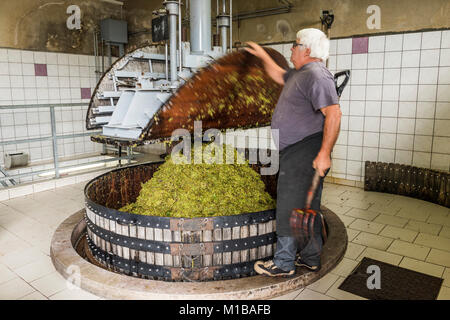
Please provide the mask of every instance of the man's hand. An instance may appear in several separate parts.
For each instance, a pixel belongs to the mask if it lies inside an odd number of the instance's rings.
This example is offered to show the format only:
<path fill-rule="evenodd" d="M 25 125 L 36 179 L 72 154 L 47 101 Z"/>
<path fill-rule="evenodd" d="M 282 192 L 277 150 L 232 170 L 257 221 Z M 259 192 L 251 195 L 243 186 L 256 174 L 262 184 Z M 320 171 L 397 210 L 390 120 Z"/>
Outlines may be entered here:
<path fill-rule="evenodd" d="M 330 155 L 324 152 L 319 152 L 316 158 L 314 159 L 313 164 L 313 168 L 316 169 L 319 173 L 321 177 L 325 177 L 325 173 L 331 166 L 331 160 Z"/>
<path fill-rule="evenodd" d="M 244 49 L 250 53 L 256 56 L 256 57 L 263 58 L 263 56 L 267 54 L 263 48 L 261 46 L 254 42 L 253 42 L 250 41 L 245 43 L 251 47 L 245 47 Z"/>
<path fill-rule="evenodd" d="M 254 42 L 248 42 L 245 43 L 251 47 L 245 47 L 244 49 L 248 52 L 254 55 L 262 60 L 264 65 L 265 70 L 272 79 L 280 85 L 284 85 L 284 81 L 283 76 L 285 74 L 286 70 L 285 70 L 275 63 L 275 62 L 265 50 L 261 46 Z"/>

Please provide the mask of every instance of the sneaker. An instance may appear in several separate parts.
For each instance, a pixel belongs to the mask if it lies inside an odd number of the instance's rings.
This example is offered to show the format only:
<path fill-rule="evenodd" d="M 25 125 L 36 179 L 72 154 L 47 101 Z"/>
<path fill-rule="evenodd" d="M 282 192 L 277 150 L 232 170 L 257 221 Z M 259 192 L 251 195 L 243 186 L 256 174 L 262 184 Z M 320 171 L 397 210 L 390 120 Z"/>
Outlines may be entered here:
<path fill-rule="evenodd" d="M 305 263 L 298 255 L 298 257 L 295 262 L 295 265 L 299 267 L 305 267 L 312 271 L 316 272 L 320 270 L 321 268 L 321 266 L 319 265 L 312 265 Z"/>
<path fill-rule="evenodd" d="M 259 261 L 255 262 L 254 267 L 255 271 L 259 274 L 262 274 L 267 275 L 272 277 L 283 276 L 287 277 L 291 276 L 295 274 L 295 270 L 285 271 L 281 269 L 274 264 L 273 260 L 270 260 L 265 262 L 263 261 Z"/>

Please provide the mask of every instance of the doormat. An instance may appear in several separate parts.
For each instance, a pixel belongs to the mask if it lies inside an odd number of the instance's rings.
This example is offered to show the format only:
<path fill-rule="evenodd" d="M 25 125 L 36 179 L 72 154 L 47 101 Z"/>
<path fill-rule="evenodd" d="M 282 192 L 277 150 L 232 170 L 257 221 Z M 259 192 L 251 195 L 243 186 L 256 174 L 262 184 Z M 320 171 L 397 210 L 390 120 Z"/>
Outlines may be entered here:
<path fill-rule="evenodd" d="M 443 279 L 421 273 L 365 257 L 364 257 L 360 263 L 346 279 L 342 283 L 339 287 L 340 289 L 365 298 L 373 300 L 435 300 L 439 293 Z"/>

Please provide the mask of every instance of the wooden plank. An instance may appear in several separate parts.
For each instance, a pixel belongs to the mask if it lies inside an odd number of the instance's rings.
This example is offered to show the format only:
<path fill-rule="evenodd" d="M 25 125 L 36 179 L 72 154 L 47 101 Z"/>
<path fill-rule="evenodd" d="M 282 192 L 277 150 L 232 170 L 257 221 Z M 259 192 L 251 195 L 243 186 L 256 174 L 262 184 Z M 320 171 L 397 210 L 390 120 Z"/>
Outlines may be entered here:
<path fill-rule="evenodd" d="M 100 238 L 100 248 L 104 251 L 106 251 L 106 241 L 102 238 Z"/>
<path fill-rule="evenodd" d="M 231 240 L 232 238 L 232 232 L 231 228 L 223 228 L 222 232 L 223 240 Z M 231 264 L 232 260 L 232 253 L 230 252 L 224 252 L 223 255 L 223 263 L 224 265 Z"/>
<path fill-rule="evenodd" d="M 169 229 L 163 229 L 163 239 L 165 240 L 162 240 L 166 242 L 170 242 L 174 241 L 172 239 L 172 231 Z"/>
<path fill-rule="evenodd" d="M 192 260 L 192 267 L 195 268 L 201 268 L 203 263 L 203 256 L 201 255 L 194 255 L 196 256 L 191 256 Z M 202 231 L 194 231 L 192 232 L 191 243 L 201 243 L 202 241 Z"/>
<path fill-rule="evenodd" d="M 163 241 L 170 245 L 171 242 L 172 244 L 172 233 L 170 229 L 164 229 L 163 232 Z M 171 254 L 170 253 L 168 254 L 164 254 L 164 265 L 167 266 L 173 266 L 173 258 Z"/>
<path fill-rule="evenodd" d="M 124 245 L 122 249 L 123 253 L 123 258 L 129 260 L 130 258 L 130 249 L 128 247 Z M 128 237 L 129 235 L 129 229 L 128 225 L 122 225 L 122 235 Z"/>
<path fill-rule="evenodd" d="M 205 230 L 204 232 L 203 230 L 202 241 L 202 242 L 206 243 L 210 243 L 212 240 L 212 230 Z M 212 266 L 212 261 L 213 255 L 204 255 L 203 258 L 203 266 Z"/>
<path fill-rule="evenodd" d="M 223 228 L 222 231 L 222 240 L 231 240 L 232 238 L 232 232 L 231 228 Z"/>
<path fill-rule="evenodd" d="M 258 235 L 262 235 L 266 234 L 266 224 L 264 223 L 259 223 L 258 226 Z"/>
<path fill-rule="evenodd" d="M 173 258 L 173 266 L 176 267 L 181 267 L 181 257 L 178 255 L 174 255 Z M 173 234 L 173 242 L 181 242 L 181 232 L 179 231 L 174 231 Z"/>
<path fill-rule="evenodd" d="M 106 252 L 110 253 L 111 251 L 111 243 L 109 241 L 105 241 L 106 247 Z"/>
<path fill-rule="evenodd" d="M 181 242 L 181 231 L 173 231 L 173 241 L 176 242 Z"/>
<path fill-rule="evenodd" d="M 145 227 L 138 226 L 137 229 L 137 238 L 142 239 L 146 239 L 146 232 Z"/>
<path fill-rule="evenodd" d="M 258 247 L 258 259 L 264 258 L 266 255 L 266 246 L 264 245 Z M 258 235 L 262 235 L 266 234 L 266 224 L 264 223 L 259 223 L 258 226 Z"/>
<path fill-rule="evenodd" d="M 92 221 L 91 217 L 91 213 L 92 213 L 90 209 L 86 208 L 85 214 L 88 219 Z"/>
<path fill-rule="evenodd" d="M 241 254 L 240 250 L 234 250 L 233 248 L 232 257 L 232 263 L 239 263 Z M 232 239 L 240 239 L 241 234 L 240 233 L 240 228 L 239 226 L 237 227 L 233 227 L 232 230 Z"/>
<path fill-rule="evenodd" d="M 272 220 L 271 220 L 266 223 L 266 233 L 272 233 L 273 231 L 273 225 Z M 268 244 L 267 246 L 266 244 L 266 256 L 271 256 L 273 255 L 272 248 L 272 244 Z"/>
<path fill-rule="evenodd" d="M 129 236 L 132 238 L 137 238 L 137 226 L 135 225 L 129 225 Z M 139 251 L 132 249 L 130 249 L 130 259 L 133 260 L 139 259 Z M 138 274 L 134 272 L 133 274 L 136 276 Z"/>
<path fill-rule="evenodd" d="M 154 240 L 157 241 L 163 241 L 163 233 L 162 229 L 156 228 L 154 228 Z M 155 253 L 155 264 L 158 265 L 164 265 L 164 254 L 162 253 Z"/>
<path fill-rule="evenodd" d="M 110 226 L 109 225 L 109 230 L 114 233 L 116 233 L 116 222 L 112 220 L 109 220 Z"/>
<path fill-rule="evenodd" d="M 100 216 L 99 217 L 99 222 L 98 226 L 103 229 L 105 229 L 104 224 L 105 224 L 104 222 L 104 218 Z"/>
<path fill-rule="evenodd" d="M 241 258 L 241 262 L 245 262 L 249 261 L 249 255 L 250 249 L 240 250 Z M 243 239 L 248 238 L 249 234 L 249 226 L 242 226 L 240 231 L 241 235 L 240 235 L 242 240 Z"/>
<path fill-rule="evenodd" d="M 139 250 L 139 261 L 145 263 L 147 262 L 146 256 L 146 252 L 141 250 L 140 252 Z"/>
<path fill-rule="evenodd" d="M 133 238 L 137 238 L 137 226 L 133 225 L 129 225 L 129 236 Z"/>
<path fill-rule="evenodd" d="M 272 220 L 272 228 L 273 232 L 276 232 L 276 219 Z M 272 254 L 274 255 L 276 251 L 276 240 L 272 245 Z"/>
<path fill-rule="evenodd" d="M 116 249 L 117 253 L 116 254 L 121 257 L 123 257 L 123 253 L 122 246 L 118 245 L 116 245 Z M 115 228 L 116 232 L 116 234 L 121 235 L 122 233 L 122 226 L 120 225 L 116 222 Z"/>
<path fill-rule="evenodd" d="M 94 244 L 98 247 L 100 247 L 99 239 L 95 233 L 93 234 Z"/>
<path fill-rule="evenodd" d="M 110 231 L 110 228 L 111 220 L 104 218 L 104 229 Z"/>
<path fill-rule="evenodd" d="M 149 240 L 154 240 L 154 228 L 150 228 L 146 227 L 145 230 L 146 228 L 146 235 L 145 233 L 146 238 L 144 239 Z"/>
<path fill-rule="evenodd" d="M 105 229 L 105 223 L 104 218 L 99 216 L 98 218 L 99 223 L 99 227 L 103 229 Z M 106 241 L 102 238 L 99 239 L 100 243 L 100 248 L 104 251 L 106 251 Z"/>
<path fill-rule="evenodd" d="M 250 237 L 259 235 L 258 234 L 258 225 L 256 224 L 251 224 L 249 227 L 250 233 Z M 257 259 L 257 248 L 254 248 L 250 249 L 250 261 L 252 261 Z"/>
<path fill-rule="evenodd" d="M 154 240 L 154 228 L 145 227 L 145 239 L 148 240 Z M 146 255 L 146 260 L 148 264 L 155 264 L 155 259 L 154 252 L 148 252 L 147 250 Z"/>
<path fill-rule="evenodd" d="M 116 244 L 111 243 L 111 250 L 114 255 L 118 255 L 117 246 Z"/>
<path fill-rule="evenodd" d="M 147 250 L 146 255 L 146 261 L 147 263 L 152 265 L 155 264 L 155 254 L 152 252 L 148 252 Z"/>
<path fill-rule="evenodd" d="M 180 255 L 181 260 L 181 264 L 183 268 L 192 268 L 192 256 Z M 181 239 L 183 243 L 190 243 L 191 241 L 191 232 L 189 231 L 182 231 L 181 234 Z"/>
<path fill-rule="evenodd" d="M 213 241 L 216 242 L 221 242 L 222 240 L 222 229 L 214 229 L 213 232 Z M 215 266 L 222 265 L 222 253 L 214 253 L 213 256 L 213 265 Z"/>

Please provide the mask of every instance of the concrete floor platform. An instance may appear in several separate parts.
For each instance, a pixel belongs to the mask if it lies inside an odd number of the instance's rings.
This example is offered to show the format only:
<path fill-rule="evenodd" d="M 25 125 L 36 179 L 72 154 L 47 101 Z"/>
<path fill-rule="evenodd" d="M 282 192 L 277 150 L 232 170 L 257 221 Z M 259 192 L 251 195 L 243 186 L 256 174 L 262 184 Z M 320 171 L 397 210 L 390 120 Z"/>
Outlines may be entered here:
<path fill-rule="evenodd" d="M 323 207 L 323 212 L 329 231 L 328 240 L 324 245 L 322 255 L 322 269 L 318 272 L 311 272 L 299 267 L 294 277 L 288 278 L 274 278 L 263 276 L 255 276 L 231 280 L 200 282 L 170 282 L 141 279 L 111 272 L 92 264 L 80 256 L 73 247 L 86 228 L 84 218 L 84 209 L 77 212 L 61 223 L 55 232 L 51 244 L 50 253 L 52 261 L 57 271 L 65 278 L 79 287 L 100 297 L 108 299 L 140 299 L 203 300 L 207 299 L 216 300 L 223 300 L 268 299 L 284 295 L 307 286 L 318 280 L 334 269 L 342 259 L 347 249 L 347 233 L 344 225 L 337 215 L 328 209 Z"/>

